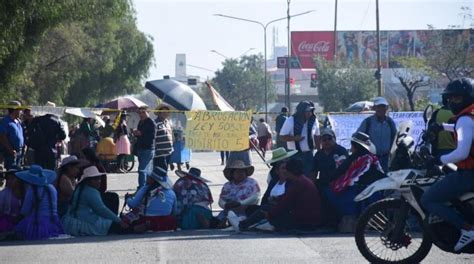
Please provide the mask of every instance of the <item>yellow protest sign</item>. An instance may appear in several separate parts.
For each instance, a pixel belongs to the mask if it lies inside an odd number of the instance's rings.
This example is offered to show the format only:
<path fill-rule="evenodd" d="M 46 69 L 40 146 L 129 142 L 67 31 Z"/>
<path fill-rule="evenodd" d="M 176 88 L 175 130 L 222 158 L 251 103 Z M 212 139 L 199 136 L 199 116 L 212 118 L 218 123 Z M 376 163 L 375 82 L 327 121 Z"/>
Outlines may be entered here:
<path fill-rule="evenodd" d="M 247 112 L 235 111 L 230 112 L 212 111 L 192 111 L 190 112 L 185 112 L 187 120 L 185 131 L 186 139 L 186 147 L 196 150 L 236 151 L 247 149 L 249 146 L 249 126 L 252 115 L 251 111 Z"/>

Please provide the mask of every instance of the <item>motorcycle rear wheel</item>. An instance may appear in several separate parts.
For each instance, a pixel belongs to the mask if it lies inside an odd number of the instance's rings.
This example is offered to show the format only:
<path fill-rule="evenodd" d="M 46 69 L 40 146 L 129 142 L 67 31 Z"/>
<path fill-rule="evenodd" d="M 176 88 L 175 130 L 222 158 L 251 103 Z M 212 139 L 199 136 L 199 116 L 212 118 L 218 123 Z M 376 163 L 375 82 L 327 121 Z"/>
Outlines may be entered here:
<path fill-rule="evenodd" d="M 367 208 L 359 218 L 355 232 L 355 236 L 356 244 L 361 254 L 371 263 L 388 263 L 392 264 L 413 263 L 419 263 L 427 256 L 432 246 L 432 242 L 427 232 L 423 230 L 421 221 L 414 221 L 420 231 L 415 233 L 414 229 L 413 222 L 405 221 L 403 242 L 397 242 L 391 241 L 390 235 L 395 225 L 394 217 L 400 210 L 402 201 L 398 199 L 384 199 L 373 204 Z M 409 215 L 414 216 L 413 211 L 415 210 L 410 210 Z M 416 239 L 412 237 L 420 237 Z"/>

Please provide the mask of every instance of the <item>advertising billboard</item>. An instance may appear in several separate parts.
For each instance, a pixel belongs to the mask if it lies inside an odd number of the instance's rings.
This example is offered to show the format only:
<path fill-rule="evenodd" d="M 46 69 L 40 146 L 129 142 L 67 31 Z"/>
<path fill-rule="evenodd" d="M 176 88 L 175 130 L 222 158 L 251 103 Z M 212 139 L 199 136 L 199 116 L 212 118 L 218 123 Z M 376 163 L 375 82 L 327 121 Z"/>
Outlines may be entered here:
<path fill-rule="evenodd" d="M 424 57 L 428 49 L 434 45 L 442 45 L 443 39 L 450 38 L 461 35 L 470 41 L 468 48 L 472 51 L 474 48 L 474 34 L 472 30 L 402 30 L 398 31 L 380 31 L 381 66 L 384 68 L 395 68 L 401 66 L 396 62 L 396 58 L 400 56 L 409 56 Z M 375 31 L 337 31 L 336 52 L 337 58 L 357 63 L 361 63 L 375 69 L 377 65 L 377 44 Z M 314 57 L 321 56 L 328 60 L 333 60 L 334 34 L 332 31 L 306 31 L 302 32 L 292 32 L 292 56 L 297 56 L 301 61 L 302 68 L 315 68 L 313 61 Z"/>

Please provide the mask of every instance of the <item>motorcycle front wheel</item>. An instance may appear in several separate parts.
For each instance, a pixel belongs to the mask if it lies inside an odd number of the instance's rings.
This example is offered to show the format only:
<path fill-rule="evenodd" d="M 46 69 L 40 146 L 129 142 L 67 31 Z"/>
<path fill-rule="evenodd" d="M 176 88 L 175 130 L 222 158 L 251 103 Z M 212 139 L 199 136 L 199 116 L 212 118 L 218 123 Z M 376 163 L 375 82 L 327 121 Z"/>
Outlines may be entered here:
<path fill-rule="evenodd" d="M 403 229 L 403 234 L 401 238 L 394 238 L 393 233 L 395 226 L 395 218 L 400 212 L 402 201 L 398 199 L 384 199 L 373 204 L 367 208 L 359 218 L 356 226 L 355 235 L 356 244 L 361 254 L 371 263 L 388 263 L 392 264 L 411 263 L 418 263 L 425 258 L 431 249 L 432 243 L 427 233 L 423 229 L 417 213 L 410 207 Z"/>

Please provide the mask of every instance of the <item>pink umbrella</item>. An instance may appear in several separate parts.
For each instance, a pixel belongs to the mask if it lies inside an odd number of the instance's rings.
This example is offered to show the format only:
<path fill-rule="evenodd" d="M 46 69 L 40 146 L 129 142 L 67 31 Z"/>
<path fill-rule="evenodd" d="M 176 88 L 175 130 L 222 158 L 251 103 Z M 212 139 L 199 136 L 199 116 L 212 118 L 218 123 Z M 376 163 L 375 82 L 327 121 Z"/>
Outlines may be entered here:
<path fill-rule="evenodd" d="M 149 106 L 140 100 L 132 97 L 120 97 L 105 103 L 104 104 L 100 106 L 104 108 L 117 109 L 125 110 L 136 109 L 141 107 L 145 107 Z"/>

